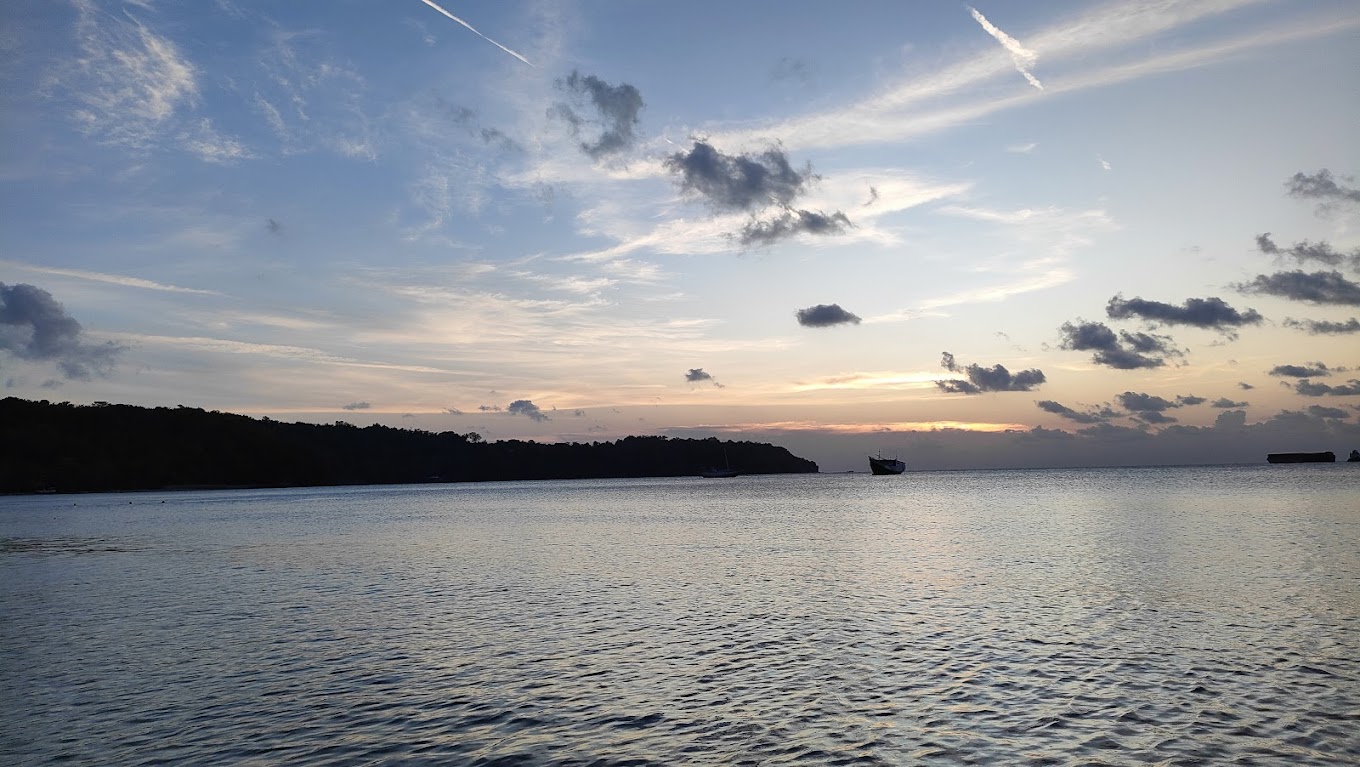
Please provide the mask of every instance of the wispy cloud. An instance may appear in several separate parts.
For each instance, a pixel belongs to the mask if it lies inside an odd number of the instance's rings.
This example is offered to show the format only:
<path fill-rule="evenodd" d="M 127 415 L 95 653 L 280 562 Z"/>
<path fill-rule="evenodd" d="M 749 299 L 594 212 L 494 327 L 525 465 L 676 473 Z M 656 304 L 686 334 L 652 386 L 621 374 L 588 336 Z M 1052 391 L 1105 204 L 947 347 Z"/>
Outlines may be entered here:
<path fill-rule="evenodd" d="M 193 104 L 199 93 L 196 68 L 171 40 L 157 34 L 130 15 L 105 14 L 90 0 L 77 0 L 78 19 L 76 29 L 81 54 L 70 69 L 58 76 L 62 85 L 70 89 L 79 106 L 71 115 L 81 130 L 96 141 L 143 150 L 148 149 L 164 138 L 166 126 L 172 124 L 176 112 Z"/>
<path fill-rule="evenodd" d="M 222 295 L 216 291 L 182 287 L 129 276 L 102 273 L 83 270 L 41 266 L 11 261 L 0 261 L 5 266 L 36 273 L 68 277 L 128 287 L 178 293 L 210 295 Z"/>
<path fill-rule="evenodd" d="M 1030 71 L 1038 61 L 1038 55 L 1033 51 L 1025 48 L 1020 42 L 992 24 L 984 15 L 974 8 L 969 7 L 970 13 L 983 29 L 1001 44 L 1010 55 L 1018 72 L 1023 75 L 1030 84 L 1039 90 L 1043 90 L 1043 85 Z"/>
<path fill-rule="evenodd" d="M 430 0 L 421 0 L 427 5 L 452 20 L 458 23 L 497 47 L 526 64 L 530 66 L 534 66 L 529 60 L 522 55 L 488 37 L 469 24 L 469 23 L 454 15 Z"/>

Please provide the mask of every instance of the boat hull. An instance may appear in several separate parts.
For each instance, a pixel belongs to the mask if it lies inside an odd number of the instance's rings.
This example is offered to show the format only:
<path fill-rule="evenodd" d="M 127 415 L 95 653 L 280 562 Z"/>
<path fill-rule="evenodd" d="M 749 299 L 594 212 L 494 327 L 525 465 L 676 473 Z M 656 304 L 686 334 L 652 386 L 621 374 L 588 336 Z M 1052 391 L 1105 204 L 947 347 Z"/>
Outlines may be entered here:
<path fill-rule="evenodd" d="M 1269 463 L 1302 463 L 1325 462 L 1335 462 L 1336 458 L 1333 452 L 1328 451 L 1326 452 L 1304 453 L 1276 453 L 1268 454 L 1267 459 Z"/>
<path fill-rule="evenodd" d="M 905 471 L 906 467 L 905 463 L 900 460 L 892 459 L 875 458 L 871 457 L 869 461 L 871 472 L 875 475 L 894 475 L 901 474 Z"/>

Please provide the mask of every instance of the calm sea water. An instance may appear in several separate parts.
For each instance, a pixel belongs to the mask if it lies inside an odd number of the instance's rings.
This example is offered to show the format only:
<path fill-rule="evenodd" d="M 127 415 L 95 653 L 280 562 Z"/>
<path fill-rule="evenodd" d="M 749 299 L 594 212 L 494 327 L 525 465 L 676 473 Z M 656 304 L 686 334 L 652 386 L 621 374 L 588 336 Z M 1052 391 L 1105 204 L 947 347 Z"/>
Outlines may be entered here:
<path fill-rule="evenodd" d="M 7 764 L 808 764 L 1356 764 L 1360 757 L 1360 466 L 1334 465 L 741 477 L 733 480 L 662 479 L 0 498 L 0 762 Z"/>

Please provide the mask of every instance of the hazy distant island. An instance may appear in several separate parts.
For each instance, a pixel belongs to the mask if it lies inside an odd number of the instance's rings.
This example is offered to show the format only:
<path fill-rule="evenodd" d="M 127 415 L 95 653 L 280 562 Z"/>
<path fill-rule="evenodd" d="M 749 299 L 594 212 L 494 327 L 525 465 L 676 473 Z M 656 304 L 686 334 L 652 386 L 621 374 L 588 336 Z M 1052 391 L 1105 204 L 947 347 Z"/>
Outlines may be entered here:
<path fill-rule="evenodd" d="M 113 491 L 239 487 L 303 486 L 552 479 L 696 476 L 703 467 L 727 463 L 744 474 L 816 473 L 818 465 L 768 443 L 630 436 L 612 442 L 544 443 L 517 440 L 485 442 L 479 434 L 400 429 L 376 425 L 361 428 L 339 421 L 329 425 L 284 422 L 183 406 L 150 408 L 104 403 L 78 405 L 11 398 L 0 399 L 0 493 Z"/>

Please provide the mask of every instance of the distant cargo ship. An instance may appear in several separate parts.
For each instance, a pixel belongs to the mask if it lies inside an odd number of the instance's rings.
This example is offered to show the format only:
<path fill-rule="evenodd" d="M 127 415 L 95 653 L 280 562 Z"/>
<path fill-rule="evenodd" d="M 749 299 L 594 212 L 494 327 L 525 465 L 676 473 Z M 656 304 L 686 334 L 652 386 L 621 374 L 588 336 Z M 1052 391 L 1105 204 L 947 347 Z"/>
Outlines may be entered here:
<path fill-rule="evenodd" d="M 1303 463 L 1326 462 L 1336 462 L 1336 455 L 1330 451 L 1324 452 L 1302 453 L 1276 453 L 1268 454 L 1267 459 L 1269 463 Z"/>

